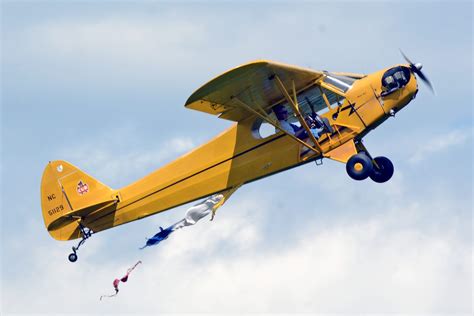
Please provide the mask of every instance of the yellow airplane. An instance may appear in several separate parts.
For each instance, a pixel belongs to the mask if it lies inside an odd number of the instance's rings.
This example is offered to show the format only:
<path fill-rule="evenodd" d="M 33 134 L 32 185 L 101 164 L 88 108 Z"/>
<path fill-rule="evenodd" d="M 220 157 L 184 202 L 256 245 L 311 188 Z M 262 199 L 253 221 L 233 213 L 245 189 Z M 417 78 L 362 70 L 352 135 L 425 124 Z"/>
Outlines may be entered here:
<path fill-rule="evenodd" d="M 384 157 L 372 157 L 362 143 L 363 137 L 414 99 L 418 91 L 416 75 L 433 90 L 430 82 L 421 71 L 421 64 L 414 64 L 403 55 L 409 64 L 397 65 L 368 75 L 319 71 L 263 60 L 248 63 L 228 71 L 205 84 L 191 95 L 186 102 L 185 107 L 214 115 L 235 122 L 231 127 L 213 139 L 143 178 L 123 188 L 113 189 L 95 179 L 66 161 L 57 160 L 48 163 L 42 176 L 41 189 L 42 212 L 46 228 L 54 239 L 63 241 L 82 238 L 68 258 L 72 262 L 77 260 L 77 250 L 92 234 L 155 214 L 216 193 L 221 193 L 225 196 L 220 206 L 237 188 L 242 185 L 312 161 L 321 164 L 323 158 L 329 158 L 346 164 L 346 170 L 351 179 L 362 180 L 370 177 L 373 181 L 381 183 L 390 179 L 395 169 L 389 159 Z"/>

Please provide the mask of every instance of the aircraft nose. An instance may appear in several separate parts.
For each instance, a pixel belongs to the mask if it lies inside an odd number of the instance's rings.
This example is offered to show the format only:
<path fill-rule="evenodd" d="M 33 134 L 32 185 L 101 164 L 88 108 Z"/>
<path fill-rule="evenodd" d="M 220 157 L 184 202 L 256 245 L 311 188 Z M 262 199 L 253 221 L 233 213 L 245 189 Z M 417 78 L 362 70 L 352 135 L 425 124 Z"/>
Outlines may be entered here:
<path fill-rule="evenodd" d="M 401 53 L 405 60 L 409 63 L 409 67 L 425 84 L 429 87 L 433 94 L 436 94 L 434 89 L 431 83 L 425 74 L 421 71 L 422 67 L 423 67 L 421 63 L 419 63 L 413 64 L 404 53 L 400 50 Z"/>

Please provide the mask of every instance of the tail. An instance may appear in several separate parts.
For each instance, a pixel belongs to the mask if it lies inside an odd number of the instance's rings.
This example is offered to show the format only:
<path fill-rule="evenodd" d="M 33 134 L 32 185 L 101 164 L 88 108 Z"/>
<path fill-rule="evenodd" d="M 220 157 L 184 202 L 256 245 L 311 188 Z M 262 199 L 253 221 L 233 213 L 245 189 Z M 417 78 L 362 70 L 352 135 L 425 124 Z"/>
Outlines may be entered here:
<path fill-rule="evenodd" d="M 115 203 L 118 199 L 117 192 L 65 161 L 53 161 L 48 163 L 43 173 L 41 184 L 41 200 L 42 212 L 45 225 L 48 231 L 52 237 L 58 240 L 67 240 L 74 239 L 79 237 L 78 220 L 86 216 L 91 213 Z"/>

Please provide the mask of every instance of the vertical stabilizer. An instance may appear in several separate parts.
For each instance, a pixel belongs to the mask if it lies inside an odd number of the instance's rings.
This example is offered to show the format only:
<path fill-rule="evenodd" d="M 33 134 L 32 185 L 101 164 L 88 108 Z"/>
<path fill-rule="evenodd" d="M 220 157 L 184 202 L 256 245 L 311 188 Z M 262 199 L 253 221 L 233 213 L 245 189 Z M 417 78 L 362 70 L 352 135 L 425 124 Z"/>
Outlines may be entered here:
<path fill-rule="evenodd" d="M 59 240 L 67 240 L 79 237 L 77 220 L 107 203 L 117 198 L 113 195 L 117 192 L 110 188 L 74 166 L 66 161 L 57 160 L 48 163 L 44 171 L 41 184 L 41 198 L 42 212 L 45 225 L 52 237 Z"/>

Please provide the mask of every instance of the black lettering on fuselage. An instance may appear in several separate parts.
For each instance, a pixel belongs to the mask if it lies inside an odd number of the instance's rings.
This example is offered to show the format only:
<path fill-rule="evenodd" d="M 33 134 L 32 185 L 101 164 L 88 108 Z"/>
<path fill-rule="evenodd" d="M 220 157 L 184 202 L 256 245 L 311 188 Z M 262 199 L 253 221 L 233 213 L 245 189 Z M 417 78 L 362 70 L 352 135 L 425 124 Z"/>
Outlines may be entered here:
<path fill-rule="evenodd" d="M 63 205 L 60 205 L 48 211 L 48 214 L 51 216 L 64 210 L 64 209 Z"/>
<path fill-rule="evenodd" d="M 52 195 L 48 195 L 47 197 L 49 201 L 51 201 L 55 199 L 56 199 L 56 198 L 55 194 L 50 194 Z"/>

